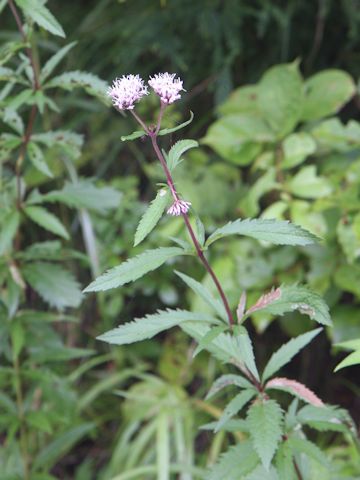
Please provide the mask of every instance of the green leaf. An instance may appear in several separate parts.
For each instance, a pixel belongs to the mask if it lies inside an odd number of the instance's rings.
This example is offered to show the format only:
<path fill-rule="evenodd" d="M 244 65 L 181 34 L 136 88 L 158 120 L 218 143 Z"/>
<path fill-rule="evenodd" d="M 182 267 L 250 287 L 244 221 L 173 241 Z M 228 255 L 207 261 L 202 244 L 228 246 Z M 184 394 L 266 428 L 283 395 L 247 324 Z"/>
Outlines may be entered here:
<path fill-rule="evenodd" d="M 310 290 L 303 286 L 294 285 L 290 286 L 279 286 L 281 295 L 275 300 L 259 310 L 270 313 L 274 315 L 282 315 L 287 312 L 291 312 L 297 310 L 301 313 L 307 315 L 312 319 L 321 324 L 328 325 L 332 324 L 329 312 L 329 308 L 320 295 Z"/>
<path fill-rule="evenodd" d="M 262 464 L 268 470 L 282 436 L 282 423 L 283 417 L 281 409 L 279 405 L 275 400 L 264 400 L 256 402 L 248 409 L 247 422 L 249 426 L 252 443 L 261 460 Z"/>
<path fill-rule="evenodd" d="M 191 123 L 194 117 L 194 115 L 192 111 L 190 111 L 190 119 L 175 127 L 171 128 L 169 128 L 161 129 L 158 134 L 160 136 L 166 135 L 174 132 L 178 130 L 183 128 Z"/>
<path fill-rule="evenodd" d="M 142 217 L 138 225 L 135 235 L 134 246 L 136 246 L 143 241 L 154 228 L 157 224 L 162 216 L 165 209 L 168 203 L 170 196 L 168 189 L 163 188 L 159 190 L 154 200 L 150 204 L 146 211 Z"/>
<path fill-rule="evenodd" d="M 49 434 L 53 433 L 52 432 L 52 428 L 47 413 L 40 411 L 31 411 L 26 413 L 26 422 L 29 426 L 38 430 L 43 431 Z"/>
<path fill-rule="evenodd" d="M 299 197 L 304 198 L 320 198 L 328 196 L 332 192 L 332 188 L 329 182 L 326 178 L 317 176 L 316 171 L 316 165 L 310 165 L 304 167 L 288 182 L 287 187 L 291 193 Z"/>
<path fill-rule="evenodd" d="M 237 325 L 234 329 L 235 339 L 238 345 L 239 352 L 239 356 L 242 358 L 242 362 L 257 380 L 260 380 L 259 374 L 256 366 L 254 353 L 251 341 L 249 336 L 245 328 Z"/>
<path fill-rule="evenodd" d="M 283 157 L 281 161 L 281 169 L 287 169 L 292 168 L 304 162 L 307 157 L 312 154 L 316 151 L 316 143 L 312 136 L 305 132 L 301 132 L 297 133 L 294 133 L 285 138 L 282 143 Z"/>
<path fill-rule="evenodd" d="M 206 477 L 206 480 L 239 480 L 252 471 L 258 463 L 258 458 L 249 441 L 244 441 L 234 446 L 230 447 L 225 453 L 221 455 L 219 462 L 214 466 Z"/>
<path fill-rule="evenodd" d="M 74 41 L 67 45 L 66 45 L 56 52 L 45 64 L 41 71 L 40 76 L 40 80 L 42 84 L 43 84 L 56 67 L 67 54 L 77 43 L 78 42 Z"/>
<path fill-rule="evenodd" d="M 279 480 L 279 478 L 277 472 L 274 467 L 271 466 L 270 469 L 265 469 L 265 467 L 261 465 L 260 465 L 246 477 L 246 480 Z"/>
<path fill-rule="evenodd" d="M 224 388 L 230 385 L 234 385 L 240 388 L 253 388 L 252 384 L 245 378 L 240 375 L 228 374 L 223 375 L 216 380 L 211 387 L 206 397 L 206 401 L 215 395 Z"/>
<path fill-rule="evenodd" d="M 69 236 L 64 226 L 56 216 L 49 212 L 45 209 L 41 207 L 35 206 L 28 206 L 24 208 L 25 214 L 33 221 L 45 229 L 65 239 L 69 239 Z"/>
<path fill-rule="evenodd" d="M 121 138 L 121 141 L 131 141 L 147 135 L 145 131 L 143 130 L 139 131 L 136 131 L 131 134 L 119 137 Z"/>
<path fill-rule="evenodd" d="M 271 357 L 264 370 L 262 377 L 263 382 L 273 375 L 281 368 L 285 365 L 303 348 L 316 336 L 322 331 L 322 328 L 318 328 L 316 329 L 305 333 L 297 337 L 292 339 L 280 347 Z"/>
<path fill-rule="evenodd" d="M 191 140 L 183 139 L 185 140 L 180 140 L 173 145 L 170 150 L 168 154 L 167 161 L 168 167 L 170 171 L 174 170 L 180 162 L 181 156 L 189 149 L 198 147 L 198 142 Z"/>
<path fill-rule="evenodd" d="M 32 140 L 45 145 L 48 147 L 58 146 L 68 155 L 72 158 L 76 159 L 80 156 L 81 152 L 81 148 L 83 144 L 83 135 L 74 132 L 68 131 L 59 130 L 55 131 L 49 131 L 45 133 L 32 134 Z"/>
<path fill-rule="evenodd" d="M 13 240 L 18 230 L 20 222 L 20 216 L 19 211 L 15 210 L 8 213 L 1 219 L 0 240 L 0 255 L 2 255 L 10 249 Z"/>
<path fill-rule="evenodd" d="M 319 449 L 319 447 L 312 442 L 306 439 L 297 437 L 290 437 L 288 440 L 289 447 L 293 450 L 294 453 L 303 453 L 328 468 L 330 468 L 330 464 L 328 459 L 326 455 Z"/>
<path fill-rule="evenodd" d="M 290 64 L 274 66 L 265 72 L 258 85 L 258 108 L 262 111 L 263 115 L 279 138 L 281 138 L 294 130 L 295 127 L 300 120 L 302 112 L 303 92 L 303 86 L 297 62 Z"/>
<path fill-rule="evenodd" d="M 40 0 L 15 0 L 16 4 L 23 10 L 24 14 L 30 17 L 33 21 L 46 30 L 53 34 L 62 37 L 66 37 L 63 29 L 56 19 L 52 14 L 43 4 Z"/>
<path fill-rule="evenodd" d="M 170 480 L 170 436 L 169 432 L 170 428 L 170 418 L 169 414 L 164 411 L 157 417 L 156 423 L 157 423 L 156 443 L 157 473 L 157 480 Z"/>
<path fill-rule="evenodd" d="M 14 109 L 10 108 L 3 108 L 5 109 L 0 109 L 0 118 L 1 116 L 3 122 L 5 123 L 13 129 L 20 135 L 24 135 L 24 124 L 22 119 L 19 115 Z"/>
<path fill-rule="evenodd" d="M 13 55 L 17 53 L 17 52 L 22 49 L 27 45 L 23 42 L 10 41 L 12 42 L 7 42 L 0 46 L 0 65 L 4 64 L 13 57 Z"/>
<path fill-rule="evenodd" d="M 56 463 L 58 459 L 62 457 L 78 442 L 95 428 L 95 423 L 83 423 L 57 435 L 55 439 L 42 448 L 35 458 L 33 464 L 33 469 L 41 469 L 46 467 L 49 469 Z"/>
<path fill-rule="evenodd" d="M 66 307 L 78 307 L 81 302 L 81 293 L 79 285 L 70 272 L 64 269 L 59 265 L 46 262 L 35 262 L 24 265 L 21 270 L 25 279 L 30 285 L 40 296 L 45 301 L 56 308 L 60 310 Z"/>
<path fill-rule="evenodd" d="M 350 354 L 343 360 L 338 364 L 334 370 L 334 372 L 336 372 L 341 369 L 343 368 L 360 364 L 360 349 L 355 351 Z"/>
<path fill-rule="evenodd" d="M 88 94 L 97 98 L 107 105 L 109 105 L 109 100 L 106 95 L 107 85 L 103 80 L 91 73 L 79 71 L 70 71 L 72 72 L 67 72 L 53 78 L 46 84 L 45 88 L 51 88 L 58 87 L 70 91 L 74 90 L 76 88 L 84 88 Z"/>
<path fill-rule="evenodd" d="M 123 195 L 112 187 L 97 187 L 89 180 L 82 180 L 82 179 L 75 182 L 66 182 L 64 186 L 61 190 L 54 190 L 47 194 L 43 195 L 37 195 L 32 198 L 32 203 L 45 202 L 60 202 L 66 204 L 67 206 L 82 209 L 82 208 L 94 211 L 98 213 L 105 213 L 109 210 L 118 207 L 122 196 Z"/>
<path fill-rule="evenodd" d="M 195 313 L 183 310 L 168 310 L 164 311 L 159 311 L 155 314 L 147 315 L 143 318 L 137 319 L 120 326 L 101 335 L 97 339 L 113 344 L 122 345 L 136 342 L 153 337 L 159 333 L 186 322 L 203 322 L 217 325 L 218 321 L 214 318 L 202 313 Z"/>
<path fill-rule="evenodd" d="M 221 318 L 227 322 L 228 318 L 225 309 L 223 305 L 219 300 L 215 299 L 209 290 L 199 282 L 190 277 L 185 274 L 175 270 L 176 275 L 177 275 L 194 291 L 196 295 L 200 296 L 203 300 L 215 310 L 219 316 Z"/>
<path fill-rule="evenodd" d="M 215 427 L 214 432 L 216 433 L 222 428 L 224 424 L 238 413 L 257 393 L 254 389 L 246 389 L 241 392 L 234 397 L 228 404 L 225 408 L 220 418 Z"/>
<path fill-rule="evenodd" d="M 337 407 L 326 406 L 320 407 L 311 405 L 307 405 L 300 409 L 297 415 L 297 421 L 310 427 L 320 431 L 338 431 L 346 433 L 350 431 L 356 432 L 356 429 L 350 416 L 346 410 L 335 408 Z"/>
<path fill-rule="evenodd" d="M 29 142 L 28 144 L 27 151 L 31 162 L 35 168 L 45 175 L 51 178 L 53 178 L 53 174 L 49 168 L 46 162 L 42 151 L 39 146 L 35 143 L 33 142 Z"/>
<path fill-rule="evenodd" d="M 194 359 L 198 354 L 209 346 L 215 338 L 229 328 L 228 327 L 227 325 L 220 325 L 210 329 L 200 341 L 192 356 L 193 356 Z"/>
<path fill-rule="evenodd" d="M 175 247 L 170 247 L 166 248 L 160 248 L 152 250 L 148 250 L 141 254 L 124 262 L 120 265 L 111 269 L 99 277 L 83 290 L 85 292 L 101 291 L 114 288 L 136 280 L 151 271 L 157 268 L 167 261 L 167 260 L 176 256 L 185 254 L 183 249 Z"/>
<path fill-rule="evenodd" d="M 302 120 L 310 121 L 317 120 L 336 113 L 344 104 L 348 102 L 355 93 L 356 88 L 352 77 L 347 73 L 343 71 L 334 69 L 329 69 L 316 74 L 309 78 L 305 83 L 305 96 L 302 115 Z"/>
<path fill-rule="evenodd" d="M 280 444 L 280 445 L 277 451 L 276 456 L 276 467 L 278 474 L 280 480 L 298 480 L 294 467 L 292 450 L 289 445 L 287 439 Z"/>
<path fill-rule="evenodd" d="M 247 219 L 243 220 L 239 219 L 229 223 L 212 233 L 206 242 L 206 246 L 210 245 L 215 241 L 230 235 L 245 235 L 259 240 L 268 241 L 275 244 L 284 245 L 307 245 L 315 243 L 318 238 L 311 233 L 297 225 L 291 223 L 287 221 L 283 221 L 264 219 Z"/>
<path fill-rule="evenodd" d="M 22 324 L 18 321 L 12 321 L 10 326 L 11 336 L 12 348 L 13 354 L 15 358 L 18 358 L 25 344 L 26 339 L 25 338 L 25 331 Z"/>

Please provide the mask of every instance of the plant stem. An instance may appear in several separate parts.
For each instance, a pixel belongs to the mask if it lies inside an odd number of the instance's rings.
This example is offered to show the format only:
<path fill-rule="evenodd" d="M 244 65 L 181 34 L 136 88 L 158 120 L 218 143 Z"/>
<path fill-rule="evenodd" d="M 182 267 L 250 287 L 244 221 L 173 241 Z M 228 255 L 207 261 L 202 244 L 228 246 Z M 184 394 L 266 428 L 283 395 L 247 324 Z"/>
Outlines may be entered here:
<path fill-rule="evenodd" d="M 37 112 L 37 106 L 33 105 L 31 109 L 27 126 L 20 151 L 16 163 L 15 169 L 17 189 L 17 208 L 20 209 L 21 205 L 21 171 L 28 144 L 30 140 Z M 33 89 L 34 93 L 41 88 L 39 78 L 39 74 L 31 47 L 27 47 L 26 51 L 33 73 Z M 28 39 L 23 27 L 19 13 L 13 1 L 14 0 L 9 0 L 9 5 L 21 36 L 23 39 L 24 43 L 28 43 Z"/>
<path fill-rule="evenodd" d="M 293 463 L 297 478 L 299 479 L 297 480 L 303 480 L 303 477 L 295 459 L 293 459 Z"/>
<path fill-rule="evenodd" d="M 160 162 L 165 174 L 168 186 L 175 201 L 180 200 L 170 171 L 163 155 L 161 152 L 157 142 L 157 137 L 160 127 L 165 105 L 161 104 L 161 107 L 156 128 L 154 130 L 150 130 L 136 113 L 132 110 L 130 110 L 132 114 L 150 138 L 152 143 L 152 145 L 157 157 Z M 234 324 L 234 320 L 231 311 L 227 298 L 217 277 L 206 258 L 200 245 L 196 237 L 193 229 L 190 223 L 187 213 L 182 214 L 186 226 L 196 250 L 197 255 L 203 264 L 205 268 L 211 277 L 219 293 L 225 309 L 230 327 L 232 328 Z"/>

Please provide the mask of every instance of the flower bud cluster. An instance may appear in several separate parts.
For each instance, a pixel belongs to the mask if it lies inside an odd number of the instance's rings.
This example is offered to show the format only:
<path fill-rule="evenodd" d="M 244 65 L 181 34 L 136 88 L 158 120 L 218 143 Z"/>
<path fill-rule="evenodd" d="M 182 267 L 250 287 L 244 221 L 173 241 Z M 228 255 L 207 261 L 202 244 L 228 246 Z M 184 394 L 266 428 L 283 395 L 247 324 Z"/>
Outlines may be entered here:
<path fill-rule="evenodd" d="M 129 75 L 114 79 L 112 86 L 107 89 L 107 94 L 111 99 L 114 106 L 121 110 L 130 110 L 134 108 L 136 102 L 140 100 L 144 96 L 149 94 L 148 89 L 139 75 Z M 166 72 L 157 74 L 149 78 L 148 84 L 160 98 L 161 102 L 165 105 L 171 104 L 181 98 L 180 92 L 185 90 L 183 88 L 183 83 L 180 78 L 176 78 L 176 74 L 170 74 Z"/>

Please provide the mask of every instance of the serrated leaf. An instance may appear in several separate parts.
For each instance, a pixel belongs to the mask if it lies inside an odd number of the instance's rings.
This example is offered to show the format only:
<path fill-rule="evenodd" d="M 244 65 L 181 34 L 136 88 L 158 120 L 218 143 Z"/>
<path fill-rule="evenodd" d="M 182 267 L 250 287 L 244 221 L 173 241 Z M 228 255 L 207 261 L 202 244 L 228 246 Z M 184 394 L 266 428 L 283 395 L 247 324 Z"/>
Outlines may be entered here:
<path fill-rule="evenodd" d="M 20 214 L 16 209 L 15 211 L 11 211 L 4 216 L 1 221 L 0 240 L 0 255 L 3 255 L 6 251 L 10 249 L 13 240 L 18 230 L 20 222 Z"/>
<path fill-rule="evenodd" d="M 151 271 L 157 268 L 167 261 L 167 260 L 176 256 L 185 254 L 183 249 L 175 247 L 169 247 L 167 248 L 160 248 L 152 250 L 148 250 L 141 254 L 124 262 L 120 265 L 109 270 L 94 281 L 90 285 L 84 289 L 84 292 L 102 291 L 114 288 L 136 280 Z"/>
<path fill-rule="evenodd" d="M 324 466 L 330 469 L 330 463 L 326 456 L 319 448 L 319 447 L 312 442 L 306 439 L 297 437 L 290 437 L 288 440 L 289 447 L 293 450 L 294 453 L 303 453 L 311 458 L 312 458 Z"/>
<path fill-rule="evenodd" d="M 225 408 L 219 420 L 216 425 L 214 432 L 217 433 L 221 429 L 223 425 L 240 411 L 257 393 L 254 389 L 249 389 L 247 390 L 243 390 L 232 399 Z"/>
<path fill-rule="evenodd" d="M 1 116 L 4 123 L 5 123 L 17 132 L 18 134 L 23 135 L 24 133 L 24 124 L 22 119 L 19 115 L 14 109 L 10 108 L 3 108 L 5 109 L 0 109 L 0 116 Z"/>
<path fill-rule="evenodd" d="M 72 48 L 76 45 L 77 41 L 74 41 L 67 45 L 66 45 L 59 50 L 48 60 L 47 61 L 41 71 L 40 76 L 40 80 L 42 84 L 43 84 L 56 67 Z"/>
<path fill-rule="evenodd" d="M 354 427 L 352 419 L 345 410 L 330 406 L 318 407 L 311 405 L 306 405 L 298 411 L 297 416 L 298 422 L 310 426 L 310 427 L 320 431 L 339 431 L 345 433 L 351 431 L 355 432 L 357 427 Z"/>
<path fill-rule="evenodd" d="M 62 37 L 66 37 L 63 29 L 59 23 L 49 10 L 45 7 L 41 1 L 37 0 L 15 0 L 16 4 L 23 10 L 24 14 L 30 17 L 33 21 L 46 30 L 53 34 Z"/>
<path fill-rule="evenodd" d="M 293 460 L 293 455 L 292 450 L 289 445 L 287 440 L 281 443 L 277 451 L 275 460 L 276 464 L 277 472 L 278 472 L 279 480 L 297 480 L 296 472 L 295 472 Z"/>
<path fill-rule="evenodd" d="M 12 42 L 7 42 L 0 46 L 0 65 L 2 65 L 6 63 L 16 52 L 24 48 L 27 45 L 23 42 L 10 41 Z"/>
<path fill-rule="evenodd" d="M 51 232 L 65 239 L 69 239 L 69 236 L 64 226 L 56 216 L 49 212 L 45 209 L 41 207 L 35 206 L 28 206 L 24 208 L 25 214 L 33 221 L 42 227 Z"/>
<path fill-rule="evenodd" d="M 245 235 L 260 240 L 269 242 L 280 245 L 299 245 L 303 246 L 315 243 L 318 240 L 316 236 L 299 226 L 286 221 L 273 220 L 267 219 L 247 219 L 243 220 L 239 219 L 231 222 L 213 232 L 207 240 L 205 245 L 208 246 L 220 239 L 230 235 Z"/>
<path fill-rule="evenodd" d="M 79 285 L 71 273 L 60 266 L 56 264 L 45 262 L 33 262 L 23 266 L 21 271 L 25 279 L 30 285 L 41 297 L 45 301 L 56 308 L 60 310 L 66 307 L 78 307 L 81 301 L 81 293 Z"/>
<path fill-rule="evenodd" d="M 72 158 L 75 159 L 79 157 L 81 153 L 81 148 L 83 144 L 83 135 L 69 131 L 58 130 L 54 131 L 49 131 L 45 133 L 32 134 L 32 140 L 45 145 L 48 147 L 58 146 L 68 155 Z"/>
<path fill-rule="evenodd" d="M 47 194 L 35 196 L 31 203 L 48 202 L 60 202 L 66 204 L 67 206 L 82 209 L 82 208 L 94 211 L 100 213 L 104 213 L 111 209 L 118 207 L 122 196 L 120 192 L 111 187 L 97 187 L 89 180 L 83 180 L 81 179 L 76 182 L 66 182 L 64 186 L 61 190 L 54 190 Z"/>
<path fill-rule="evenodd" d="M 236 326 L 234 329 L 235 339 L 238 345 L 239 355 L 242 359 L 243 363 L 246 367 L 257 380 L 260 380 L 259 374 L 256 366 L 254 353 L 251 341 L 249 336 L 245 328 Z M 240 332 L 236 334 L 236 328 Z"/>
<path fill-rule="evenodd" d="M 183 139 L 185 140 L 180 140 L 173 145 L 170 150 L 167 157 L 167 163 L 170 171 L 173 171 L 180 162 L 181 156 L 189 149 L 198 147 L 198 142 L 193 140 Z"/>
<path fill-rule="evenodd" d="M 186 126 L 191 123 L 194 117 L 194 115 L 192 111 L 190 111 L 190 119 L 175 127 L 171 128 L 169 128 L 161 129 L 158 134 L 160 136 L 166 135 L 174 132 L 185 127 Z"/>
<path fill-rule="evenodd" d="M 292 339 L 280 347 L 271 357 L 264 370 L 262 377 L 263 382 L 275 373 L 286 364 L 303 348 L 317 335 L 322 331 L 322 328 L 318 328 Z"/>
<path fill-rule="evenodd" d="M 74 88 L 84 88 L 89 95 L 94 96 L 101 100 L 104 104 L 109 105 L 109 100 L 106 95 L 107 85 L 105 82 L 95 75 L 87 72 L 77 71 L 70 71 L 72 72 L 67 72 L 53 78 L 46 84 L 45 88 L 51 88 L 58 87 L 71 92 Z"/>
<path fill-rule="evenodd" d="M 33 142 L 29 142 L 27 148 L 28 155 L 31 162 L 34 167 L 42 173 L 47 176 L 51 178 L 53 178 L 53 174 L 49 168 L 46 162 L 42 151 L 39 146 L 35 143 Z"/>
<path fill-rule="evenodd" d="M 185 274 L 175 270 L 176 275 L 177 275 L 194 291 L 196 295 L 198 295 L 209 305 L 215 310 L 220 317 L 227 322 L 227 316 L 226 311 L 223 305 L 219 300 L 215 299 L 210 291 L 203 285 L 199 282 Z"/>
<path fill-rule="evenodd" d="M 223 332 L 228 329 L 228 325 L 221 325 L 211 328 L 200 341 L 193 353 L 193 358 L 195 358 L 199 353 L 205 349 L 211 344 L 213 340 Z"/>
<path fill-rule="evenodd" d="M 261 460 L 262 463 L 266 469 L 269 469 L 272 460 L 282 436 L 282 423 L 283 417 L 281 409 L 279 405 L 275 400 L 263 400 L 255 403 L 248 409 L 247 420 L 249 426 L 252 443 Z"/>
<path fill-rule="evenodd" d="M 120 326 L 101 335 L 96 339 L 112 344 L 122 345 L 140 341 L 151 338 L 161 332 L 186 322 L 203 322 L 213 324 L 217 324 L 218 320 L 206 314 L 190 312 L 183 310 L 168 310 L 164 311 L 159 311 L 155 314 L 147 315 L 143 318 L 139 318 Z"/>
<path fill-rule="evenodd" d="M 265 469 L 265 467 L 261 465 L 258 465 L 246 478 L 246 480 L 279 480 L 278 474 L 277 473 L 275 469 L 271 466 L 269 470 Z"/>
<path fill-rule="evenodd" d="M 252 384 L 245 378 L 239 375 L 230 374 L 226 374 L 221 376 L 214 382 L 205 398 L 207 400 L 214 396 L 224 388 L 230 385 L 236 386 L 240 388 L 252 388 Z"/>
<path fill-rule="evenodd" d="M 324 301 L 321 296 L 303 286 L 293 285 L 291 286 L 280 286 L 281 296 L 277 299 L 264 307 L 261 311 L 270 313 L 274 315 L 282 315 L 287 312 L 291 312 L 296 310 L 303 314 L 307 315 L 312 319 L 321 324 L 326 325 L 331 325 L 332 323 L 329 313 L 329 309 L 327 305 Z"/>
<path fill-rule="evenodd" d="M 170 192 L 164 188 L 159 190 L 154 200 L 152 201 L 142 217 L 138 225 L 135 235 L 134 246 L 136 246 L 143 241 L 154 228 L 157 224 L 162 216 L 170 197 Z"/>
<path fill-rule="evenodd" d="M 219 461 L 212 469 L 205 478 L 208 480 L 239 480 L 244 475 L 246 475 L 254 469 L 259 462 L 258 457 L 251 444 L 249 441 L 245 441 L 229 448 L 226 452 L 222 454 Z"/>
<path fill-rule="evenodd" d="M 291 379 L 285 378 L 279 378 L 277 377 L 272 379 L 265 385 L 265 389 L 275 389 L 284 391 L 296 396 L 300 398 L 306 402 L 315 406 L 324 406 L 324 403 L 307 387 L 301 383 L 297 381 Z"/>

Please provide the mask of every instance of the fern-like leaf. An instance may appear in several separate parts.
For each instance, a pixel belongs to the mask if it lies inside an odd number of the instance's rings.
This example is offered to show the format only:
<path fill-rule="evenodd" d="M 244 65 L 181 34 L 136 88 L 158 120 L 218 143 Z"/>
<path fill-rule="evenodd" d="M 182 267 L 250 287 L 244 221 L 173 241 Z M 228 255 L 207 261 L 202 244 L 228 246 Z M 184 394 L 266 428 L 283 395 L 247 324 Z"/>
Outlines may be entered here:
<path fill-rule="evenodd" d="M 238 480 L 252 471 L 257 465 L 259 461 L 257 455 L 249 441 L 246 441 L 229 448 L 221 457 L 218 463 L 216 464 L 205 478 L 207 480 Z"/>

